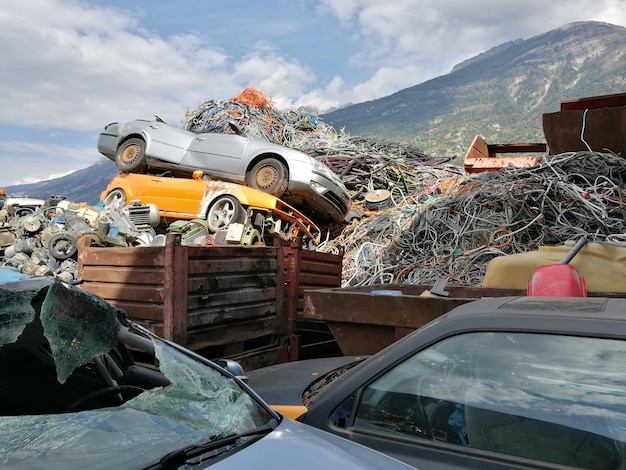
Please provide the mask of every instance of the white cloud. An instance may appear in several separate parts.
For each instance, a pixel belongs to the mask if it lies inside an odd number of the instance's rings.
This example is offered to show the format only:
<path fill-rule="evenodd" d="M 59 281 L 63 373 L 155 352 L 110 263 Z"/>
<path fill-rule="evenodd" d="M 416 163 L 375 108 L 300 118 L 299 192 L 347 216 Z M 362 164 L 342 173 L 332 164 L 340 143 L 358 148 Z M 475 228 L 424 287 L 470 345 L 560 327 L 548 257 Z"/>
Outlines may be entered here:
<path fill-rule="evenodd" d="M 25 0 L 3 3 L 0 13 L 0 42 L 3 46 L 0 86 L 3 91 L 0 104 L 0 148 L 0 187 L 28 174 L 49 175 L 92 164 L 99 156 L 95 147 L 96 136 L 106 122 L 148 118 L 156 114 L 176 125 L 187 111 L 207 99 L 229 99 L 248 86 L 261 90 L 280 108 L 304 105 L 325 109 L 375 99 L 449 72 L 454 64 L 507 41 L 535 36 L 570 22 L 592 20 L 626 25 L 625 0 L 524 0 L 384 0 L 325 0 L 267 5 L 261 2 L 246 5 L 220 4 L 218 11 L 212 2 L 153 0 Z M 15 128 L 33 130 L 26 143 L 11 135 Z M 72 133 L 83 135 L 78 145 L 69 137 L 65 145 L 59 139 Z M 95 142 L 93 148 L 84 148 L 87 136 Z"/>
<path fill-rule="evenodd" d="M 2 175 L 2 181 L 1 186 L 20 184 L 26 184 L 59 177 L 76 170 L 88 167 L 101 157 L 94 147 L 74 147 L 50 144 L 41 144 L 18 141 L 5 141 L 0 143 L 0 148 Z"/>
<path fill-rule="evenodd" d="M 320 4 L 324 11 L 337 17 L 347 29 L 355 29 L 362 44 L 361 51 L 349 60 L 356 64 L 376 64 L 381 68 L 401 68 L 411 65 L 424 64 L 420 77 L 427 79 L 449 72 L 452 66 L 472 56 L 505 42 L 521 38 L 526 39 L 571 22 L 594 20 L 624 25 L 626 21 L 626 9 L 623 0 L 586 0 L 546 2 L 542 0 L 482 0 L 471 2 L 464 0 L 387 0 L 383 2 L 376 0 L 322 0 Z"/>
<path fill-rule="evenodd" d="M 170 121 L 179 121 L 185 109 L 209 98 L 227 99 L 251 83 L 290 100 L 312 81 L 313 72 L 276 53 L 268 56 L 261 51 L 238 60 L 196 35 L 184 34 L 161 37 L 142 28 L 137 18 L 129 17 L 129 13 L 107 8 L 87 7 L 85 2 L 50 0 L 28 0 L 11 3 L 0 16 L 0 40 L 5 51 L 0 79 L 0 86 L 7 91 L 0 114 L 0 123 L 64 128 L 80 130 L 92 130 L 111 120 L 126 120 L 158 114 Z"/>

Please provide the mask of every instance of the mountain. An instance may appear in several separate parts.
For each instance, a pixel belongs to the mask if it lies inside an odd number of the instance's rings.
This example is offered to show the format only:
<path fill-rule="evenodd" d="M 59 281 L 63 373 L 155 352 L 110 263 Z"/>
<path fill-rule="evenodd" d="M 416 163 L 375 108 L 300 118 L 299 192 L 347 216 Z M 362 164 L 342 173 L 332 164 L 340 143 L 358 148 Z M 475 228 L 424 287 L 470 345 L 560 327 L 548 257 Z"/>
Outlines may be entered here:
<path fill-rule="evenodd" d="M 475 135 L 480 134 L 490 143 L 543 142 L 542 114 L 560 110 L 560 100 L 626 92 L 626 28 L 599 22 L 576 22 L 529 39 L 508 42 L 458 64 L 450 73 L 379 99 L 350 106 L 322 115 L 323 120 L 337 129 L 343 129 L 350 134 L 368 137 L 376 136 L 411 143 L 429 155 L 463 156 Z"/>
<path fill-rule="evenodd" d="M 7 193 L 11 195 L 24 196 L 28 196 L 34 198 L 46 199 L 54 195 L 64 196 L 69 200 L 73 202 L 83 202 L 89 205 L 96 205 L 100 200 L 100 194 L 106 187 L 113 177 L 119 173 L 113 161 L 103 156 L 94 164 L 84 169 L 72 173 L 63 177 L 31 184 L 17 185 L 7 187 Z"/>
<path fill-rule="evenodd" d="M 432 156 L 463 156 L 476 135 L 481 134 L 490 143 L 543 142 L 542 114 L 559 111 L 561 100 L 626 92 L 626 28 L 599 22 L 577 22 L 525 40 L 520 39 L 502 44 L 458 64 L 447 74 L 376 100 L 348 106 L 320 116 L 325 122 L 354 136 L 372 137 L 409 143 Z M 101 192 L 117 172 L 113 161 L 103 158 L 92 166 L 58 179 L 33 184 L 8 187 L 7 192 L 45 198 L 54 195 L 63 195 L 75 202 L 97 203 Z"/>

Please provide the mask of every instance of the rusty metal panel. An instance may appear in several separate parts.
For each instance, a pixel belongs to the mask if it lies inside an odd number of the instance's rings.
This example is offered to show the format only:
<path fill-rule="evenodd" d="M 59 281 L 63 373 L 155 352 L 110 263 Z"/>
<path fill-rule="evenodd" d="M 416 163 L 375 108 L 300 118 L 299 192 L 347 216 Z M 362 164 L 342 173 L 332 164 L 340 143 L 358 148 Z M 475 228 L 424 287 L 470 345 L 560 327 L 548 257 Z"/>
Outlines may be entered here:
<path fill-rule="evenodd" d="M 543 114 L 542 119 L 543 129 L 550 155 L 558 154 L 567 152 L 580 151 L 611 152 L 622 156 L 626 155 L 626 146 L 624 138 L 626 134 L 626 106 L 611 107 L 587 109 L 583 110 L 575 109 Z"/>
<path fill-rule="evenodd" d="M 284 248 L 285 264 L 285 273 L 287 285 L 287 309 L 294 320 L 303 319 L 304 295 L 306 290 L 335 288 L 341 286 L 343 255 L 337 254 L 316 252 L 296 247 Z"/>
<path fill-rule="evenodd" d="M 326 323 L 303 318 L 305 290 L 335 288 L 341 286 L 343 255 L 310 251 L 295 246 L 284 249 L 284 258 L 286 285 L 285 294 L 285 305 L 287 329 L 289 336 L 293 339 L 290 343 L 288 360 L 292 361 L 304 358 L 339 354 L 337 344 Z"/>
<path fill-rule="evenodd" d="M 235 322 L 257 317 L 282 317 L 282 282 L 282 262 L 279 270 L 279 248 L 269 247 L 229 246 L 210 246 L 208 247 L 189 247 L 189 276 L 187 285 L 188 297 L 188 316 L 195 319 L 189 326 L 190 331 L 197 325 L 202 325 L 225 322 Z"/>
<path fill-rule="evenodd" d="M 165 262 L 164 259 L 165 254 L 162 247 L 111 248 L 88 247 L 79 253 L 82 262 L 87 266 L 115 266 L 138 267 L 142 266 L 151 267 L 163 267 Z"/>
<path fill-rule="evenodd" d="M 79 254 L 79 278 L 82 282 L 81 287 L 95 293 L 128 312 L 129 316 L 161 336 L 171 339 L 192 349 L 212 348 L 217 357 L 226 357 L 226 352 L 244 353 L 250 348 L 263 349 L 276 349 L 278 343 L 286 337 L 286 326 L 284 312 L 284 276 L 282 247 L 203 246 L 181 246 L 175 235 L 168 235 L 165 247 L 143 247 L 113 248 L 83 247 Z"/>
<path fill-rule="evenodd" d="M 104 263 L 95 265 L 83 264 L 81 279 L 91 282 L 113 283 L 126 284 L 124 283 L 154 285 L 161 285 L 163 282 L 163 273 L 162 269 L 153 269 L 156 267 L 129 266 L 109 265 Z M 96 248 L 99 250 L 110 250 L 105 248 Z"/>
<path fill-rule="evenodd" d="M 608 107 L 626 106 L 626 93 L 619 93 L 617 94 L 612 94 L 570 99 L 561 101 L 561 111 L 570 110 L 579 110 Z"/>
<path fill-rule="evenodd" d="M 358 355 L 373 354 L 432 320 L 437 318 L 460 305 L 483 297 L 526 296 L 526 289 L 468 287 L 456 286 L 445 287 L 441 295 L 431 294 L 432 286 L 395 284 L 381 284 L 360 287 L 314 290 L 305 292 L 304 318 L 325 322 L 328 326 L 344 355 Z M 623 296 L 623 293 L 589 292 L 588 296 L 605 296 L 614 297 Z"/>
<path fill-rule="evenodd" d="M 304 319 L 322 321 L 327 324 L 341 350 L 344 355 L 358 355 L 373 354 L 428 322 L 444 314 L 455 307 L 484 296 L 525 295 L 523 291 L 511 289 L 496 289 L 468 288 L 452 286 L 446 289 L 448 296 L 421 295 L 431 287 L 416 285 L 396 285 L 383 284 L 349 288 L 342 288 L 315 290 L 306 290 L 305 295 Z M 377 295 L 375 291 L 388 294 Z"/>

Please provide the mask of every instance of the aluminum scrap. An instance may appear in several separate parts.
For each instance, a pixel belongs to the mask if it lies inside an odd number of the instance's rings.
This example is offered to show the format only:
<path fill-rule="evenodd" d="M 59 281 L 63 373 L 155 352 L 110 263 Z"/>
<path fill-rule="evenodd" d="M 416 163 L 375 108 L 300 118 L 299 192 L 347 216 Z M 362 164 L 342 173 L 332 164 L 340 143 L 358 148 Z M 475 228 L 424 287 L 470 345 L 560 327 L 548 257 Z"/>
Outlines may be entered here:
<path fill-rule="evenodd" d="M 78 282 L 78 252 L 80 246 L 146 246 L 157 237 L 153 227 L 141 225 L 136 222 L 144 220 L 146 211 L 154 212 L 157 208 L 139 204 L 124 207 L 119 210 L 108 207 L 90 207 L 85 204 L 64 200 L 60 201 L 50 198 L 38 206 L 16 206 L 19 210 L 10 205 L 0 208 L 0 265 L 12 266 L 24 274 L 34 276 L 54 276 L 66 283 Z"/>
<path fill-rule="evenodd" d="M 395 199 L 392 207 L 351 223 L 337 238 L 327 241 L 319 250 L 343 252 L 343 287 L 383 283 L 431 284 L 444 277 L 452 285 L 480 287 L 488 263 L 493 257 L 538 250 L 541 245 L 558 245 L 570 240 L 586 237 L 587 241 L 622 244 L 626 239 L 626 160 L 611 154 L 588 152 L 570 152 L 544 158 L 542 163 L 532 168 L 516 169 L 511 167 L 495 171 L 463 176 L 444 172 L 431 176 L 439 178 L 439 187 L 415 192 L 401 199 Z"/>

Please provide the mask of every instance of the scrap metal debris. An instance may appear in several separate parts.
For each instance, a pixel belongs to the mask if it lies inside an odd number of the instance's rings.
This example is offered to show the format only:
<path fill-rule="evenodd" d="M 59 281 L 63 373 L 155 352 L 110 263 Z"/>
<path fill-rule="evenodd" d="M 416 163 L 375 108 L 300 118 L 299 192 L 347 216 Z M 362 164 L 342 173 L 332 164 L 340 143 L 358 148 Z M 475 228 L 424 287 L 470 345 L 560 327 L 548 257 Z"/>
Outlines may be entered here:
<path fill-rule="evenodd" d="M 442 277 L 454 285 L 480 287 L 488 262 L 494 257 L 537 250 L 542 245 L 556 245 L 584 236 L 589 241 L 608 243 L 626 243 L 626 160 L 612 154 L 589 152 L 571 152 L 547 157 L 538 166 L 524 169 L 510 168 L 461 177 L 447 172 L 428 172 L 434 178 L 439 178 L 437 185 L 411 194 L 401 199 L 395 199 L 392 207 L 352 223 L 335 239 L 327 241 L 319 250 L 344 251 L 343 286 L 356 286 L 383 283 L 432 284 Z"/>
<path fill-rule="evenodd" d="M 0 209 L 0 262 L 4 265 L 15 267 L 20 273 L 36 276 L 53 276 L 67 283 L 78 281 L 78 254 L 80 246 L 139 246 L 148 244 L 157 236 L 154 227 L 159 224 L 153 213 L 159 214 L 156 208 L 134 203 L 118 210 L 108 207 L 93 207 L 53 197 L 39 205 L 30 203 L 27 207 L 24 201 L 33 201 L 26 198 L 16 198 Z M 21 210 L 14 210 L 15 205 Z"/>
<path fill-rule="evenodd" d="M 405 193 L 413 191 L 419 186 L 422 179 L 420 174 L 423 168 L 442 165 L 450 161 L 451 157 L 432 158 L 410 144 L 350 135 L 342 131 L 337 131 L 314 114 L 298 109 L 290 108 L 283 110 L 276 109 L 271 101 L 254 89 L 245 89 L 242 93 L 228 101 L 207 100 L 194 109 L 188 109 L 180 124 L 181 128 L 197 133 L 208 132 L 231 133 L 229 122 L 233 122 L 246 133 L 267 141 L 299 150 L 326 164 L 344 181 L 354 202 L 360 203 L 367 193 L 380 189 L 390 190 L 397 188 Z"/>
<path fill-rule="evenodd" d="M 277 110 L 271 101 L 256 90 L 247 89 L 229 101 L 208 100 L 185 114 L 180 127 L 195 132 L 231 132 L 229 123 L 234 122 L 247 133 L 266 140 L 300 150 L 326 164 L 343 180 L 350 192 L 355 216 L 348 222 L 329 229 L 315 251 L 343 254 L 343 287 L 385 283 L 432 284 L 444 278 L 452 285 L 480 286 L 488 263 L 494 257 L 537 250 L 541 245 L 554 245 L 583 236 L 590 242 L 626 243 L 626 160 L 613 154 L 592 152 L 573 152 L 547 156 L 536 166 L 528 168 L 510 167 L 472 175 L 462 167 L 450 163 L 451 158 L 432 158 L 409 144 L 351 136 L 342 130 L 338 132 L 313 114 L 297 109 Z M 61 264 L 75 260 L 74 234 L 64 224 L 38 214 L 7 223 L 0 212 L 0 243 L 7 224 L 14 237 L 13 245 L 5 249 L 6 263 L 25 266 L 27 257 L 37 264 L 39 270 L 66 271 L 74 275 L 74 267 L 64 268 Z M 129 218 L 129 211 L 99 214 L 90 232 L 91 242 L 127 245 L 129 236 L 138 245 L 161 241 L 150 232 L 150 224 L 144 224 L 144 234 Z"/>

